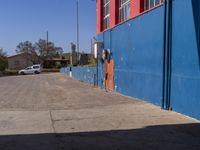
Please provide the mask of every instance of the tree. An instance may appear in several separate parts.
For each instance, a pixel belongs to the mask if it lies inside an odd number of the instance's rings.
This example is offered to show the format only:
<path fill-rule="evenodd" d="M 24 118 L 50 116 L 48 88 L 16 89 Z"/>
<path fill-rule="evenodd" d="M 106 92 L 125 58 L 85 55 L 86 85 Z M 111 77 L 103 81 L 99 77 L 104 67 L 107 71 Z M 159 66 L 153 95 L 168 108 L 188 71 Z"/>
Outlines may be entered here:
<path fill-rule="evenodd" d="M 31 54 L 36 53 L 34 45 L 29 41 L 24 41 L 26 42 L 21 42 L 17 45 L 16 52 L 17 53 L 26 53 Z"/>
<path fill-rule="evenodd" d="M 20 54 L 21 53 L 25 53 L 24 57 L 26 58 L 27 67 L 29 64 L 30 66 L 29 62 L 31 61 L 33 63 L 38 63 L 37 55 L 34 45 L 29 41 L 24 41 L 26 42 L 21 42 L 17 45 L 16 49 L 16 53 Z"/>
<path fill-rule="evenodd" d="M 35 42 L 35 47 L 36 51 L 40 57 L 40 58 L 43 62 L 48 59 L 52 59 L 53 58 L 58 57 L 63 53 L 63 49 L 60 47 L 56 47 L 54 43 L 52 42 L 48 42 L 47 44 L 47 41 L 43 39 L 40 39 L 36 44 Z"/>
<path fill-rule="evenodd" d="M 0 71 L 4 71 L 7 67 L 8 61 L 7 60 L 7 56 L 6 52 L 3 51 L 3 49 L 0 49 Z"/>

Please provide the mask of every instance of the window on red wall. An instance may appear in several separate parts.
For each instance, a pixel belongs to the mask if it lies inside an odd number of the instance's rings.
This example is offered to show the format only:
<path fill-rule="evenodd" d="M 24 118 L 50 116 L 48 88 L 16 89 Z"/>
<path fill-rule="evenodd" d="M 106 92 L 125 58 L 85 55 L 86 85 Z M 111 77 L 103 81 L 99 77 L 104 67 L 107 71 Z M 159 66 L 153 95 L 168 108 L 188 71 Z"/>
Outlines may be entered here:
<path fill-rule="evenodd" d="M 163 0 L 142 0 L 141 2 L 142 8 L 141 9 L 142 11 L 146 11 L 155 7 L 159 5 L 165 1 Z"/>
<path fill-rule="evenodd" d="M 103 28 L 104 30 L 109 28 L 110 26 L 110 0 L 103 0 Z"/>
<path fill-rule="evenodd" d="M 130 0 L 117 0 L 119 1 L 118 5 L 119 3 L 118 7 L 119 5 L 119 22 L 122 22 L 127 20 L 128 18 L 129 20 L 130 14 Z"/>

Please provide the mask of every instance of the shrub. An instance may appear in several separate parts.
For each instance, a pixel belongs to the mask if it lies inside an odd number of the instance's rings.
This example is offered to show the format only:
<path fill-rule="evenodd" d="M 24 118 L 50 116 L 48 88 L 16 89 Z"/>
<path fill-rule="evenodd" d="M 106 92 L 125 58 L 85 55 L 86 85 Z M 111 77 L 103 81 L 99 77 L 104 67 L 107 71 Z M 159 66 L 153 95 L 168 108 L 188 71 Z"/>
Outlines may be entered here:
<path fill-rule="evenodd" d="M 11 76 L 18 75 L 18 71 L 16 70 L 4 70 L 6 71 L 1 71 L 0 74 L 0 76 Z"/>
<path fill-rule="evenodd" d="M 4 71 L 7 67 L 7 58 L 2 56 L 0 56 L 0 71 Z"/>

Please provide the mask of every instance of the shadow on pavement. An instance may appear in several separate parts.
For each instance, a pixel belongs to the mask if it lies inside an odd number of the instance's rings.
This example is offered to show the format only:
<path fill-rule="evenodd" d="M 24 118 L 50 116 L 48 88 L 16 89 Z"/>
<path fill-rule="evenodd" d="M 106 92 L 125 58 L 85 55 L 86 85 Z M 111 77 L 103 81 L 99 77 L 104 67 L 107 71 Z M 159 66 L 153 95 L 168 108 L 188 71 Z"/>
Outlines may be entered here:
<path fill-rule="evenodd" d="M 10 135 L 0 136 L 0 150 L 200 150 L 200 124 L 184 124 L 180 125 L 169 125 L 151 126 L 139 129 L 127 130 L 102 131 L 94 132 L 73 133 L 59 134 L 50 134 L 16 135 Z"/>

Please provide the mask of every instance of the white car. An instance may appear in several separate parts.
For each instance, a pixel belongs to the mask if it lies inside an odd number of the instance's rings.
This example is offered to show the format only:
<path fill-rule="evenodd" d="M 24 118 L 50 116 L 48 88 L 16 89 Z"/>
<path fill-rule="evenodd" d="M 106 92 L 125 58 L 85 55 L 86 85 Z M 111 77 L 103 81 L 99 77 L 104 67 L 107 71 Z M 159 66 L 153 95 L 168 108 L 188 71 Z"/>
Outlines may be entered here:
<path fill-rule="evenodd" d="M 40 74 L 41 72 L 41 65 L 32 65 L 34 66 L 30 66 L 25 69 L 20 70 L 19 69 L 18 74 L 22 75 L 29 74 Z"/>

